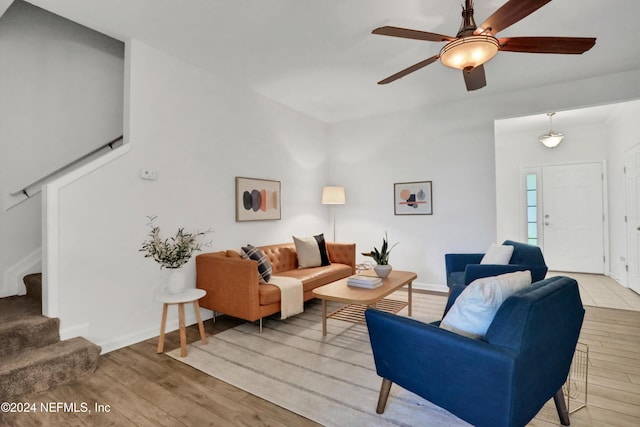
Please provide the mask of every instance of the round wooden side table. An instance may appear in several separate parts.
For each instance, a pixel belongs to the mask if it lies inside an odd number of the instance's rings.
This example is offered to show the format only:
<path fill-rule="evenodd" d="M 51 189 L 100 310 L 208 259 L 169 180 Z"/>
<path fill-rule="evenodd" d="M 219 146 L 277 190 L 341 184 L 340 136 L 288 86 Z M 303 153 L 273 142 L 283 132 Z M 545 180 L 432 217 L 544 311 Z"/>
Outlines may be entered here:
<path fill-rule="evenodd" d="M 179 318 L 179 325 L 181 349 L 181 357 L 187 356 L 184 305 L 186 303 L 193 303 L 196 316 L 199 328 L 201 340 L 203 344 L 207 344 L 206 336 L 199 308 L 198 300 L 206 295 L 206 291 L 201 289 L 195 289 L 191 288 L 184 291 L 178 294 L 164 293 L 159 293 L 154 296 L 156 300 L 163 303 L 163 311 L 158 345 L 157 352 L 162 354 L 164 346 L 164 339 L 168 306 L 174 304 L 178 304 Z"/>

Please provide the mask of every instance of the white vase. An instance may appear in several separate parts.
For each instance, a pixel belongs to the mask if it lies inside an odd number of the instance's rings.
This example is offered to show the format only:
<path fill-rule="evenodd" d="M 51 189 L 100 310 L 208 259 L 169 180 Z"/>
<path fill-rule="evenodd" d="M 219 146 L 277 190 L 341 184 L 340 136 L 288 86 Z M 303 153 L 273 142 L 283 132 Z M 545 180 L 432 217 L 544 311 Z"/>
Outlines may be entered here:
<path fill-rule="evenodd" d="M 184 271 L 180 268 L 176 268 L 172 269 L 168 269 L 168 276 L 167 289 L 168 293 L 174 294 L 178 294 L 184 291 L 186 283 L 186 276 Z"/>
<path fill-rule="evenodd" d="M 373 268 L 376 273 L 377 276 L 381 278 L 385 278 L 389 275 L 392 270 L 392 266 L 390 265 L 375 265 Z"/>

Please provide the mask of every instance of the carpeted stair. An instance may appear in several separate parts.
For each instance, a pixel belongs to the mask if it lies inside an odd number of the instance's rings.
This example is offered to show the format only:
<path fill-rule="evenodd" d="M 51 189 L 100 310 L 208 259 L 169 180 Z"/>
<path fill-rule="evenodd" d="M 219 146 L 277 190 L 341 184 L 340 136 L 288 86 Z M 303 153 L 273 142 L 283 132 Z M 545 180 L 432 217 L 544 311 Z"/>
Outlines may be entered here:
<path fill-rule="evenodd" d="M 41 308 L 42 292 L 42 273 L 35 273 L 27 275 L 23 278 L 27 293 L 26 295 L 32 299 L 38 302 Z"/>
<path fill-rule="evenodd" d="M 9 356 L 19 354 L 24 351 L 54 344 L 60 341 L 59 334 L 59 320 L 56 318 L 49 318 L 39 315 L 34 315 L 31 314 L 20 317 L 16 317 L 0 323 L 0 342 L 2 342 L 2 346 L 0 346 L 0 364 Z"/>
<path fill-rule="evenodd" d="M 101 348 L 81 337 L 60 341 L 59 332 L 59 319 L 42 317 L 39 303 L 41 296 L 41 275 L 30 275 L 24 278 L 28 291 L 27 296 L 14 296 L 0 299 L 0 402 L 15 401 L 21 397 L 46 390 L 57 385 L 64 384 L 95 371 Z"/>

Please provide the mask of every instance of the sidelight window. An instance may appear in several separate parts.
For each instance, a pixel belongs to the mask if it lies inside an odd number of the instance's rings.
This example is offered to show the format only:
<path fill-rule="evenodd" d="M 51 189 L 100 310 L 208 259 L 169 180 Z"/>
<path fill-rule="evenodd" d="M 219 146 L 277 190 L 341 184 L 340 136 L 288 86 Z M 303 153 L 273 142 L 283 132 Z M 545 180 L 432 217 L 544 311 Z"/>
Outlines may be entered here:
<path fill-rule="evenodd" d="M 528 243 L 535 245 L 538 245 L 538 224 L 537 219 L 538 215 L 537 192 L 537 174 L 526 174 L 526 184 L 527 222 L 527 235 Z"/>

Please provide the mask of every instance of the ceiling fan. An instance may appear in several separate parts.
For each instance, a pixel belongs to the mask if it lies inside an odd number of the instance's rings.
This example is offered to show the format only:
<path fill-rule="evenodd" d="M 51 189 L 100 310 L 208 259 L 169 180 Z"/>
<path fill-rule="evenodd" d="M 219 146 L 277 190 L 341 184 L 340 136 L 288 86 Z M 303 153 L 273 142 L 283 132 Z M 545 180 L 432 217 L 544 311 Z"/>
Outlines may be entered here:
<path fill-rule="evenodd" d="M 496 38 L 496 34 L 526 17 L 552 0 L 509 0 L 498 9 L 478 27 L 474 20 L 473 0 L 465 0 L 462 12 L 462 23 L 456 37 L 434 33 L 389 26 L 377 28 L 371 32 L 374 34 L 436 42 L 448 42 L 441 50 L 439 54 L 433 56 L 382 80 L 377 84 L 387 84 L 418 70 L 440 59 L 443 65 L 462 70 L 467 90 L 471 91 L 487 86 L 483 64 L 490 60 L 500 51 L 531 53 L 582 54 L 595 45 L 596 38 L 576 37 L 516 37 Z"/>

